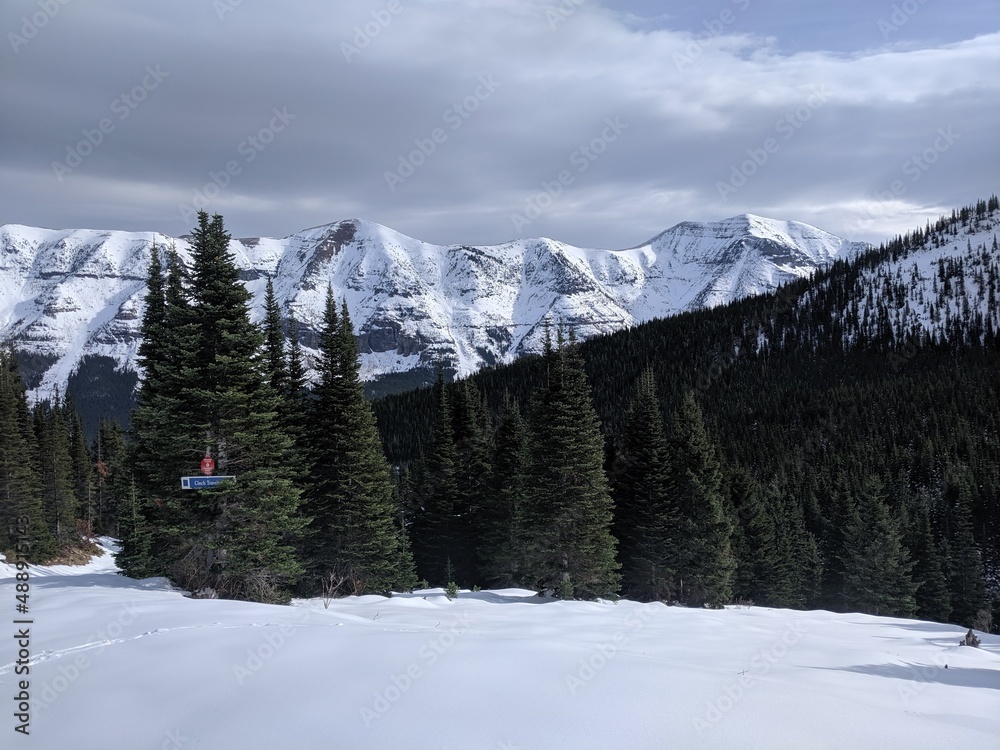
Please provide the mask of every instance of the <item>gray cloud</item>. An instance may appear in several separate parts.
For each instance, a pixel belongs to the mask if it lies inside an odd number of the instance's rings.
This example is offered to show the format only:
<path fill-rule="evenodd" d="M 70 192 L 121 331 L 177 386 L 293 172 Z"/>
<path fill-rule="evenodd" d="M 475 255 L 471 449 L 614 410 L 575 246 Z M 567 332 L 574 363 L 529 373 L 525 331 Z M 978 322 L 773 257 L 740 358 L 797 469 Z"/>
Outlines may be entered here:
<path fill-rule="evenodd" d="M 996 137 L 998 14 L 983 14 L 975 32 L 949 27 L 949 39 L 906 35 L 930 25 L 931 5 L 922 6 L 887 40 L 876 26 L 892 7 L 845 6 L 858 46 L 835 50 L 811 41 L 807 17 L 793 46 L 784 42 L 797 26 L 773 4 L 740 1 L 688 10 L 685 16 L 638 23 L 643 4 L 543 3 L 532 0 L 398 0 L 329 4 L 315 0 L 279 6 L 248 0 L 129 3 L 104 0 L 5 2 L 0 20 L 7 41 L 3 53 L 4 151 L 0 156 L 1 222 L 187 232 L 195 205 L 223 213 L 235 236 L 278 235 L 356 215 L 435 243 L 485 243 L 541 234 L 585 246 L 631 246 L 682 220 L 720 218 L 745 211 L 814 223 L 830 231 L 874 241 L 995 190 L 999 151 Z M 48 17 L 29 40 L 23 31 L 40 12 Z M 613 140 L 606 137 L 609 120 L 622 124 Z M 532 204 L 546 208 L 526 222 Z M 941 130 L 954 135 L 942 150 Z"/>

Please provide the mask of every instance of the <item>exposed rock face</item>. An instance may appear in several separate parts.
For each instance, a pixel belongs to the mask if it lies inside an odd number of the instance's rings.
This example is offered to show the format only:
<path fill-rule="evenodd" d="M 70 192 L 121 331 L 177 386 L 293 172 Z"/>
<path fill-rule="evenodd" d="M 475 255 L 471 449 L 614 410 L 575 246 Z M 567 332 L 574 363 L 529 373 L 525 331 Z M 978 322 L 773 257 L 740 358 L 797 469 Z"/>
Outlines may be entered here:
<path fill-rule="evenodd" d="M 743 215 L 715 223 L 681 223 L 638 247 L 618 251 L 576 248 L 550 239 L 526 239 L 486 247 L 431 245 L 357 218 L 306 230 L 281 239 L 257 238 L 233 240 L 230 247 L 245 284 L 255 294 L 255 314 L 259 317 L 266 278 L 271 275 L 280 304 L 300 321 L 299 337 L 309 356 L 321 318 L 327 286 L 347 301 L 357 331 L 365 379 L 443 364 L 462 374 L 539 349 L 544 320 L 572 326 L 581 338 L 618 330 L 650 319 L 772 290 L 782 283 L 865 249 L 866 245 L 844 240 L 807 225 Z M 13 341 L 18 350 L 52 364 L 43 372 L 36 396 L 63 387 L 84 356 L 108 356 L 123 370 L 135 370 L 149 253 L 154 242 L 163 250 L 175 249 L 185 262 L 192 260 L 188 241 L 156 234 L 85 230 L 50 230 L 8 224 L 0 228 L 0 339 Z"/>

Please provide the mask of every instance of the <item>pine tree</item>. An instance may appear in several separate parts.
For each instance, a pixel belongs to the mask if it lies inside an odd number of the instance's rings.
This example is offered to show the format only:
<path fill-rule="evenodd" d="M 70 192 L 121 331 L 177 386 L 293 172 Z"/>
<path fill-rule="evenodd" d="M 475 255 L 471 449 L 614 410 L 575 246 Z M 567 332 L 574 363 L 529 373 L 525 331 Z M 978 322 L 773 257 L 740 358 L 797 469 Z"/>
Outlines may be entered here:
<path fill-rule="evenodd" d="M 95 518 L 93 490 L 93 464 L 86 441 L 82 421 L 71 399 L 67 398 L 65 408 L 69 430 L 69 447 L 71 458 L 72 479 L 78 515 L 85 522 L 88 533 L 93 533 Z"/>
<path fill-rule="evenodd" d="M 528 501 L 525 516 L 527 535 L 525 570 L 527 580 L 537 587 L 583 598 L 617 595 L 620 584 L 619 565 L 615 559 L 617 543 L 611 532 L 613 505 L 604 465 L 604 443 L 578 346 L 572 341 L 549 354 L 548 383 L 536 397 L 532 417 L 531 466 Z"/>
<path fill-rule="evenodd" d="M 909 513 L 910 522 L 906 540 L 910 558 L 915 562 L 911 577 L 919 586 L 915 592 L 916 608 L 916 616 L 920 619 L 941 622 L 948 622 L 951 614 L 951 597 L 939 550 L 935 542 L 930 521 L 929 500 L 925 492 L 915 498 Z"/>
<path fill-rule="evenodd" d="M 442 371 L 439 370 L 434 390 L 437 407 L 432 443 L 420 472 L 420 482 L 417 488 L 417 507 L 414 513 L 412 540 L 413 553 L 419 576 L 433 585 L 449 583 L 448 570 L 451 566 L 451 554 L 458 541 L 455 512 L 459 497 L 457 477 L 457 451 L 454 434 L 451 402 Z"/>
<path fill-rule="evenodd" d="M 38 458 L 35 439 L 25 396 L 24 385 L 17 367 L 13 352 L 0 351 L 0 548 L 13 554 L 7 555 L 8 563 L 20 558 L 37 563 L 44 562 L 56 554 L 56 544 L 49 530 L 42 503 L 39 478 L 35 470 Z"/>
<path fill-rule="evenodd" d="M 668 449 L 662 414 L 651 368 L 646 368 L 638 379 L 635 395 L 626 414 L 617 475 L 614 488 L 615 506 L 614 534 L 619 541 L 619 558 L 622 563 L 623 590 L 627 596 L 645 601 L 669 599 L 677 577 L 676 560 L 671 557 L 671 547 L 678 520 L 678 511 L 670 491 L 668 467 Z"/>
<path fill-rule="evenodd" d="M 142 510 L 137 488 L 133 480 L 119 505 L 118 522 L 120 549 L 115 555 L 115 561 L 122 575 L 138 579 L 156 576 L 157 568 L 150 556 L 151 536 L 148 523 Z"/>
<path fill-rule="evenodd" d="M 490 487 L 490 434 L 492 427 L 479 391 L 466 379 L 455 384 L 453 391 L 452 418 L 456 454 L 455 477 L 457 492 L 453 509 L 454 531 L 450 556 L 455 569 L 454 581 L 471 587 L 479 567 L 478 550 L 480 545 L 481 521 L 484 499 Z"/>
<path fill-rule="evenodd" d="M 948 563 L 952 606 L 951 621 L 970 628 L 979 611 L 985 607 L 987 601 L 982 571 L 982 560 L 973 532 L 969 498 L 971 494 L 970 485 L 971 478 L 964 472 L 959 476 L 955 489 L 950 493 L 952 521 Z"/>
<path fill-rule="evenodd" d="M 296 452 L 302 455 L 306 454 L 305 436 L 307 425 L 307 414 L 310 395 L 301 345 L 299 339 L 299 326 L 294 314 L 290 313 L 287 324 L 289 333 L 287 352 L 286 376 L 284 382 L 285 415 L 284 422 L 288 433 L 296 447 Z"/>
<path fill-rule="evenodd" d="M 916 610 L 915 592 L 917 588 L 910 575 L 913 565 L 902 542 L 902 533 L 897 521 L 891 517 L 884 496 L 882 482 L 870 476 L 865 482 L 858 502 L 855 516 L 846 534 L 846 559 L 845 595 L 847 606 L 853 610 L 870 614 L 904 617 L 912 617 Z"/>
<path fill-rule="evenodd" d="M 331 574 L 345 582 L 336 587 L 338 593 L 389 593 L 393 588 L 412 587 L 414 576 L 408 565 L 407 549 L 396 521 L 396 504 L 390 470 L 382 451 L 373 415 L 364 395 L 359 375 L 358 349 L 345 301 L 338 318 L 332 291 L 328 289 L 323 329 L 320 334 L 319 382 L 316 387 L 310 434 L 314 460 L 306 509 L 312 517 L 307 545 L 308 569 L 321 577 Z"/>
<path fill-rule="evenodd" d="M 729 484 L 731 503 L 738 522 L 734 528 L 733 549 L 737 564 L 733 578 L 733 596 L 739 599 L 751 601 L 759 605 L 771 606 L 775 585 L 775 574 L 779 565 L 776 520 L 777 512 L 766 503 L 764 491 L 749 472 L 741 467 L 733 469 Z M 768 500 L 774 496 L 768 493 Z"/>
<path fill-rule="evenodd" d="M 155 298 L 143 322 L 151 324 L 154 343 L 143 352 L 142 364 L 146 372 L 135 420 L 137 474 L 142 477 L 143 511 L 153 536 L 151 543 L 153 566 L 171 575 L 181 585 L 192 589 L 211 588 L 224 597 L 282 602 L 301 569 L 293 547 L 305 520 L 298 515 L 300 491 L 291 483 L 288 461 L 291 442 L 279 424 L 280 398 L 266 381 L 262 362 L 263 334 L 249 319 L 250 294 L 240 282 L 240 275 L 228 250 L 229 238 L 220 216 L 201 213 L 192 237 L 193 265 L 188 277 L 175 254 L 170 254 L 162 314 L 157 318 Z M 214 490 L 180 491 L 178 477 L 194 472 L 206 451 L 214 457 L 218 472 L 237 476 Z"/>
<path fill-rule="evenodd" d="M 491 475 L 492 481 L 488 497 L 483 503 L 481 526 L 480 569 L 482 578 L 490 585 L 503 588 L 520 584 L 523 573 L 524 539 L 523 515 L 528 493 L 528 472 L 530 464 L 529 437 L 528 428 L 518 405 L 509 394 L 505 392 L 495 432 L 495 448 Z"/>
<path fill-rule="evenodd" d="M 65 412 L 60 395 L 56 393 L 51 402 L 37 403 L 34 408 L 34 421 L 39 453 L 39 462 L 42 484 L 42 500 L 49 528 L 60 550 L 64 550 L 76 546 L 79 541 L 76 525 L 78 506 L 73 484 L 72 461 L 69 442 L 69 430 L 66 423 Z"/>
<path fill-rule="evenodd" d="M 269 275 L 266 283 L 263 327 L 264 331 L 264 350 L 265 370 L 270 384 L 276 393 L 283 394 L 287 392 L 288 370 L 285 354 L 285 344 L 280 309 L 275 296 L 272 279 Z"/>
<path fill-rule="evenodd" d="M 671 489 L 679 509 L 679 517 L 671 557 L 676 559 L 679 578 L 678 599 L 690 605 L 721 606 L 730 599 L 732 575 L 735 565 L 730 545 L 731 523 L 725 512 L 721 466 L 717 450 L 704 425 L 702 413 L 691 392 L 687 391 L 675 415 L 669 443 Z"/>
<path fill-rule="evenodd" d="M 128 453 L 122 430 L 118 423 L 102 419 L 99 424 L 98 433 L 92 451 L 95 457 L 94 477 L 95 532 L 104 535 L 118 536 L 117 521 L 117 513 L 119 505 L 124 502 L 126 495 L 130 488 L 130 478 L 127 467 Z"/>

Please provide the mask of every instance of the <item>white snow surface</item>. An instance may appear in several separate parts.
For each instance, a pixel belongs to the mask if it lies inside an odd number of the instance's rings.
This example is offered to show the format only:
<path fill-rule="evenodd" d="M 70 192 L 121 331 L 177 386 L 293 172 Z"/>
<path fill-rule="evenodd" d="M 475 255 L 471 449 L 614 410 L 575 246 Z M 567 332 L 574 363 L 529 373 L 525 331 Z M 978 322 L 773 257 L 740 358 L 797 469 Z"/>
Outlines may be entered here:
<path fill-rule="evenodd" d="M 432 245 L 358 218 L 312 228 L 281 239 L 263 238 L 233 239 L 229 248 L 254 298 L 253 317 L 260 320 L 266 277 L 272 276 L 279 305 L 302 323 L 301 339 L 309 361 L 313 336 L 321 323 L 327 286 L 346 300 L 359 337 L 364 378 L 446 363 L 465 376 L 482 367 L 540 350 L 544 321 L 572 326 L 580 338 L 616 331 L 649 320 L 773 290 L 779 285 L 866 249 L 866 244 L 844 240 L 809 225 L 746 214 L 717 222 L 679 224 L 640 246 L 625 250 L 585 249 L 544 238 L 520 239 L 494 246 Z M 33 395 L 45 397 L 64 385 L 83 357 L 98 355 L 112 358 L 119 369 L 137 370 L 136 358 L 151 245 L 175 250 L 186 264 L 192 260 L 188 241 L 148 232 L 42 229 L 11 224 L 0 227 L 0 339 L 12 339 L 19 350 L 54 359 Z"/>
<path fill-rule="evenodd" d="M 753 607 L 710 611 L 631 602 L 561 602 L 516 589 L 462 593 L 449 601 L 440 588 L 384 597 L 351 597 L 333 601 L 295 600 L 291 607 L 188 598 L 161 579 L 138 581 L 115 575 L 110 539 L 101 540 L 106 554 L 81 567 L 30 568 L 30 736 L 6 740 L 3 747 L 149 750 L 366 749 L 547 750 L 703 748 L 823 749 L 994 748 L 1000 745 L 1000 636 L 982 635 L 982 648 L 959 647 L 962 628 L 928 622 L 819 611 L 804 612 Z M 7 700 L 4 734 L 13 735 L 12 698 L 16 692 L 14 627 L 6 617 L 0 653 L 0 694 Z M 13 612 L 15 567 L 0 562 L 0 596 Z"/>

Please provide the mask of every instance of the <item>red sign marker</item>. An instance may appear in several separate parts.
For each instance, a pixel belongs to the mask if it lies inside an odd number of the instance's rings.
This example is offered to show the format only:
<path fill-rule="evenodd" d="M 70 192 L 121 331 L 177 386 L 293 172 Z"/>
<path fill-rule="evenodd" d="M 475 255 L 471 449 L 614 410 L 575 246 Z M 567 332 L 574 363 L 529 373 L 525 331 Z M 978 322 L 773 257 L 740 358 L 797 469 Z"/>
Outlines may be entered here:
<path fill-rule="evenodd" d="M 211 457 L 207 456 L 202 459 L 200 467 L 201 471 L 204 475 L 211 475 L 214 470 L 215 466 L 214 460 Z"/>

